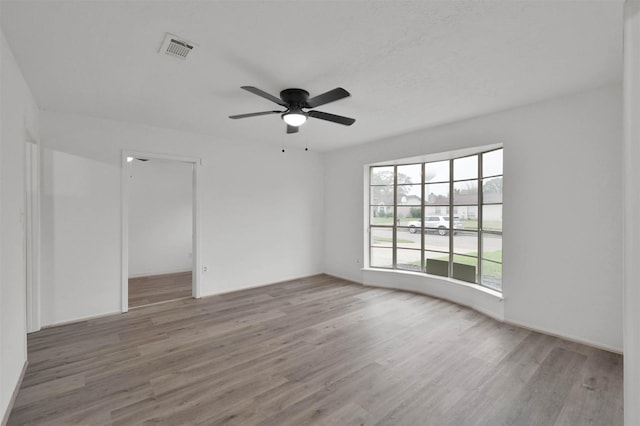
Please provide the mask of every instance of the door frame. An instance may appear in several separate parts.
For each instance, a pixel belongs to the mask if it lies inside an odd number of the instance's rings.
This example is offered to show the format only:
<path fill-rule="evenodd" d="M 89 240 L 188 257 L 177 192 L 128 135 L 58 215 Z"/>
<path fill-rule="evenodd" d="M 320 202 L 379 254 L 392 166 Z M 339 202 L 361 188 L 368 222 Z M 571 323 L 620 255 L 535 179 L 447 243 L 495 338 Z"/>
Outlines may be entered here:
<path fill-rule="evenodd" d="M 41 330 L 40 259 L 41 244 L 40 239 L 40 163 L 40 146 L 37 139 L 26 130 L 24 145 L 24 174 L 25 208 L 24 212 L 25 254 L 26 306 L 27 334 Z"/>
<path fill-rule="evenodd" d="M 130 162 L 126 161 L 130 157 L 139 157 L 153 159 L 175 161 L 192 164 L 192 248 L 193 252 L 192 265 L 192 297 L 201 298 L 201 275 L 200 242 L 199 181 L 199 168 L 202 164 L 201 158 L 178 156 L 173 155 L 138 151 L 123 150 L 121 160 L 121 226 L 121 309 L 123 313 L 129 310 L 128 301 L 129 237 L 128 227 L 129 199 L 129 170 Z"/>

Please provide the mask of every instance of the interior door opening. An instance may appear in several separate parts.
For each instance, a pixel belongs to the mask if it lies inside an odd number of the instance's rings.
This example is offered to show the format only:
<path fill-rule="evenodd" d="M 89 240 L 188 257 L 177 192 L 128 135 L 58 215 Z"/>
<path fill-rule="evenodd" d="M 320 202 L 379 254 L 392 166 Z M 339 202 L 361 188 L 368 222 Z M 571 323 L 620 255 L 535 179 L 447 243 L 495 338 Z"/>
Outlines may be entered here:
<path fill-rule="evenodd" d="M 198 296 L 197 251 L 197 205 L 196 200 L 197 162 L 129 152 L 123 159 L 123 256 L 123 311 L 133 308 Z"/>

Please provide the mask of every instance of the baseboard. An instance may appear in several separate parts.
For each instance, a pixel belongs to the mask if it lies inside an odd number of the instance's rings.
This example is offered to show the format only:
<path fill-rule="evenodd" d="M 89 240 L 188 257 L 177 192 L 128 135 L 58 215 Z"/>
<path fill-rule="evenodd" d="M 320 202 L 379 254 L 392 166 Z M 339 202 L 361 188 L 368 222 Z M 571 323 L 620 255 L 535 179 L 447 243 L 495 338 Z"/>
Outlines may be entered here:
<path fill-rule="evenodd" d="M 113 311 L 109 312 L 72 319 L 52 323 L 44 325 L 42 325 L 42 329 L 45 329 L 79 322 L 86 321 L 119 314 L 124 313 L 120 311 Z"/>
<path fill-rule="evenodd" d="M 498 321 L 501 322 L 535 332 L 540 333 L 599 349 L 618 354 L 623 354 L 623 350 L 619 348 L 595 342 L 585 339 L 555 331 L 545 329 L 516 321 L 499 318 L 491 313 L 479 308 L 463 304 L 450 299 L 429 294 L 425 292 L 418 292 L 392 287 L 372 286 L 370 287 L 385 288 L 398 291 L 405 291 L 432 297 L 469 308 Z M 370 285 L 355 281 L 351 279 L 344 278 L 333 274 L 325 273 L 326 275 L 359 285 L 370 286 Z"/>
<path fill-rule="evenodd" d="M 501 322 L 533 331 L 603 350 L 618 354 L 622 354 L 623 350 L 619 348 L 591 341 L 581 338 L 552 330 L 547 330 L 536 326 L 507 319 L 498 318 L 490 312 L 486 312 L 482 309 L 464 304 L 445 298 L 425 293 L 391 287 L 371 286 L 372 287 L 385 288 L 398 291 L 405 291 L 445 300 L 458 305 L 467 307 L 494 319 Z M 203 295 L 202 297 L 210 297 L 263 287 L 279 284 L 285 282 L 308 278 L 323 275 L 359 285 L 367 286 L 366 284 L 330 273 L 319 273 L 302 277 L 289 279 L 271 283 L 265 283 L 217 293 Z M 118 314 L 122 312 L 112 312 L 88 317 L 75 319 L 43 326 L 43 328 L 47 328 L 111 315 Z"/>
<path fill-rule="evenodd" d="M 334 278 L 349 282 L 358 285 L 369 287 L 381 288 L 412 293 L 429 297 L 445 301 L 474 310 L 497 321 L 501 322 L 505 321 L 502 317 L 489 310 L 484 309 L 478 306 L 474 306 L 457 301 L 440 295 L 436 295 L 428 292 L 411 289 L 373 284 L 367 284 L 342 277 L 332 274 L 326 273 L 324 274 Z"/>
<path fill-rule="evenodd" d="M 149 272 L 130 274 L 129 273 L 128 278 L 135 278 L 155 276 L 164 275 L 176 274 L 181 273 L 192 272 L 192 268 L 187 268 L 189 269 L 172 270 L 160 271 Z"/>
<path fill-rule="evenodd" d="M 356 281 L 352 279 L 350 279 L 333 274 L 327 273 L 321 273 L 322 275 L 326 275 L 335 279 L 338 279 L 349 282 L 349 283 L 365 286 L 367 286 L 361 282 Z"/>
<path fill-rule="evenodd" d="M 324 275 L 331 276 L 328 274 L 318 273 L 311 275 L 268 283 L 260 284 L 222 292 L 210 294 L 202 295 L 203 298 L 217 296 L 227 294 L 263 287 L 271 286 L 291 281 Z M 118 311 L 113 311 L 89 316 L 66 320 L 42 325 L 42 329 L 46 329 L 84 321 L 121 314 L 124 312 Z M 145 305 L 140 307 L 129 309 L 134 309 L 152 306 L 150 305 Z M 159 302 L 158 304 L 176 301 L 174 300 L 164 302 Z M 181 273 L 191 271 L 182 271 Z M 183 299 L 188 299 L 192 297 L 188 297 Z"/>
<path fill-rule="evenodd" d="M 7 409 L 3 416 L 1 425 L 4 426 L 7 424 L 18 394 L 26 372 L 28 364 L 28 361 L 25 361 L 20 375 L 8 404 Z"/>
<path fill-rule="evenodd" d="M 568 341 L 592 347 L 598 349 L 618 354 L 623 355 L 623 350 L 619 348 L 595 342 L 585 339 L 555 331 L 541 328 L 517 321 L 505 320 L 504 323 L 535 332 L 544 334 L 562 339 Z"/>
<path fill-rule="evenodd" d="M 319 273 L 311 275 L 268 283 L 260 284 L 242 288 L 217 293 L 202 295 L 203 298 L 216 296 L 233 293 L 241 291 L 270 286 L 296 280 L 314 277 L 324 275 L 331 276 L 328 274 Z M 89 320 L 97 319 L 110 316 L 124 314 L 120 311 L 113 311 L 94 315 L 61 321 L 42 325 L 42 329 L 46 329 Z M 151 305 L 140 306 L 140 308 L 146 307 Z M 159 302 L 163 304 L 167 302 Z M 134 310 L 138 308 L 130 308 Z M 184 299 L 189 299 L 189 297 Z"/>
<path fill-rule="evenodd" d="M 191 299 L 195 299 L 194 298 L 193 296 L 185 296 L 187 297 L 182 297 L 177 299 L 165 300 L 138 306 L 129 306 L 129 311 L 140 309 L 148 308 L 148 307 L 160 305 L 174 302 L 187 300 Z"/>
<path fill-rule="evenodd" d="M 305 276 L 301 277 L 288 279 L 275 282 L 254 285 L 237 289 L 202 295 L 201 297 L 205 298 L 230 294 L 247 290 L 255 289 L 263 287 L 266 287 L 298 280 L 301 280 L 319 276 L 324 275 L 331 277 L 331 275 L 321 272 L 319 273 Z"/>

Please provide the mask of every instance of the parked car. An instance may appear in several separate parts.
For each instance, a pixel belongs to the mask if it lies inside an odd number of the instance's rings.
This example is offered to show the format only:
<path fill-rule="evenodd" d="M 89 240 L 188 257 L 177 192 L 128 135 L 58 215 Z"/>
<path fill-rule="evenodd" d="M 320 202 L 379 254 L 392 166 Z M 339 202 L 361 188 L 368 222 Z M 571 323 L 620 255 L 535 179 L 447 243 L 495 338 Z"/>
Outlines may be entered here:
<path fill-rule="evenodd" d="M 449 216 L 425 216 L 424 221 L 424 231 L 434 231 L 443 236 L 448 234 L 449 222 Z M 412 221 L 408 224 L 410 233 L 416 233 L 417 231 L 422 225 L 419 221 Z M 453 224 L 454 234 L 456 229 L 463 229 L 463 224 L 459 217 L 455 216 L 453 218 Z"/>

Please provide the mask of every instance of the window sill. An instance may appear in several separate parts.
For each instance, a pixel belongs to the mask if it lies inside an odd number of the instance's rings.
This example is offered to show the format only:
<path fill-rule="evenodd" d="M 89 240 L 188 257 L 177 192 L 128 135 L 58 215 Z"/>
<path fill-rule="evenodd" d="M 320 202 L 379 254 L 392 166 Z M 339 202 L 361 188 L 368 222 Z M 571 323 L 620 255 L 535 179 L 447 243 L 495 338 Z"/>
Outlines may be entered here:
<path fill-rule="evenodd" d="M 380 269 L 366 267 L 360 269 L 363 273 L 363 284 L 373 286 L 403 290 L 415 292 L 451 301 L 458 304 L 466 306 L 492 317 L 500 321 L 504 321 L 504 313 L 503 296 L 500 292 L 474 284 L 446 277 L 442 277 L 418 272 Z"/>

